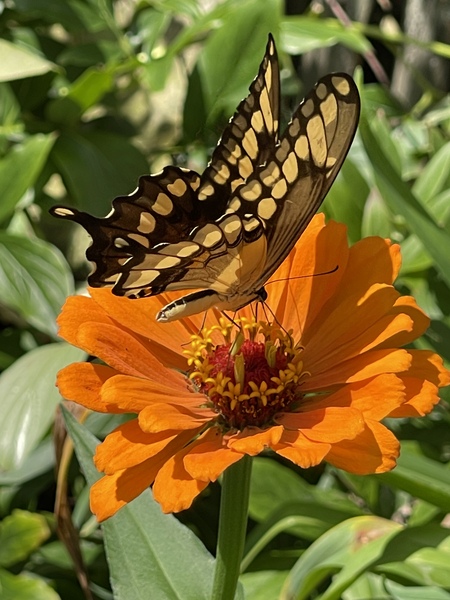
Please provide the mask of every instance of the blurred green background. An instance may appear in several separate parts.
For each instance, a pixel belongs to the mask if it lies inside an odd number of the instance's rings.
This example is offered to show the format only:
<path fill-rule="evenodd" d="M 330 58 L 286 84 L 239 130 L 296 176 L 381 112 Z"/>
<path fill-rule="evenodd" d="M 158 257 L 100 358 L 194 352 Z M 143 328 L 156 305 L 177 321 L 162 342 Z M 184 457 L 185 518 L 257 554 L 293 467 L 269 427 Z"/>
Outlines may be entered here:
<path fill-rule="evenodd" d="M 112 575 L 116 599 L 148 598 L 145 577 L 132 559 L 126 568 L 108 552 L 109 570 L 102 532 L 88 510 L 88 487 L 75 457 L 64 459 L 58 485 L 60 536 L 52 513 L 57 489 L 52 432 L 59 395 L 54 385 L 56 372 L 68 363 L 85 358 L 82 352 L 58 341 L 55 320 L 66 296 L 84 288 L 89 267 L 83 255 L 90 240 L 80 228 L 50 218 L 47 208 L 60 202 L 101 216 L 108 214 L 113 197 L 133 192 L 139 176 L 172 164 L 202 171 L 225 125 L 258 70 L 269 32 L 274 34 L 280 55 L 284 122 L 317 79 L 333 69 L 353 74 L 359 86 L 363 105 L 359 132 L 345 164 L 323 207 L 328 217 L 347 223 L 350 242 L 372 234 L 388 237 L 402 246 L 403 264 L 397 287 L 403 293 L 413 295 L 431 318 L 431 328 L 415 346 L 432 349 L 450 361 L 450 51 L 449 40 L 450 4 L 448 0 L 285 1 L 277 0 L 5 0 L 0 2 L 0 402 L 0 600 L 113 598 L 108 576 Z M 395 421 L 395 433 L 403 442 L 398 469 L 382 476 L 355 477 L 324 465 L 306 472 L 263 456 L 255 462 L 250 510 L 250 532 L 243 581 L 247 599 L 277 599 L 285 582 L 291 598 L 450 600 L 450 476 L 449 393 L 443 392 L 444 400 L 427 419 Z M 178 517 L 214 552 L 220 487 L 211 485 L 191 510 Z M 106 415 L 89 415 L 86 427 L 100 438 L 118 422 Z M 369 530 L 382 541 L 364 554 L 355 551 L 354 541 Z M 155 599 L 183 597 L 170 592 Z M 87 568 L 90 584 L 83 579 Z"/>

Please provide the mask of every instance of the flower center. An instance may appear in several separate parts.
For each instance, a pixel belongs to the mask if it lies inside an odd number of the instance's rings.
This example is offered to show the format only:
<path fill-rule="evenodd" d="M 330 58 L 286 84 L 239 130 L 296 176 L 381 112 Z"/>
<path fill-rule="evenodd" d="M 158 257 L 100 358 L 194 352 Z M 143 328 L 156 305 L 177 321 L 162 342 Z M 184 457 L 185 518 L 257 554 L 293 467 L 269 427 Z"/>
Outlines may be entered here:
<path fill-rule="evenodd" d="M 220 324 L 191 337 L 191 348 L 185 351 L 190 369 L 189 376 L 199 390 L 207 396 L 209 405 L 213 407 L 220 416 L 225 427 L 242 430 L 246 426 L 260 427 L 270 424 L 275 414 L 286 409 L 303 397 L 301 385 L 305 377 L 309 375 L 303 368 L 303 363 L 301 359 L 302 347 L 296 347 L 290 334 L 273 325 L 244 318 L 237 319 L 236 323 L 240 328 L 222 318 Z M 218 333 L 225 339 L 223 344 L 214 343 Z"/>

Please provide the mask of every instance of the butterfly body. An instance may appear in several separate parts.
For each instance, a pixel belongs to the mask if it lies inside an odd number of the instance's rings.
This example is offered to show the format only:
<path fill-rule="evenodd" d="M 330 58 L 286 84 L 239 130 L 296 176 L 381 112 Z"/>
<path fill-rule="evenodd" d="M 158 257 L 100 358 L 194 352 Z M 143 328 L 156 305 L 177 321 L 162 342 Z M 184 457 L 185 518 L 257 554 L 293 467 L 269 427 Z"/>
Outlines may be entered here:
<path fill-rule="evenodd" d="M 353 80 L 346 74 L 331 74 L 322 78 L 295 111 L 283 134 L 279 136 L 279 68 L 274 42 L 270 35 L 265 56 L 247 98 L 242 101 L 226 128 L 204 173 L 168 166 L 159 174 L 141 177 L 138 188 L 133 194 L 114 199 L 112 213 L 103 219 L 72 209 L 57 206 L 51 210 L 54 215 L 79 222 L 91 235 L 94 241 L 85 254 L 96 266 L 88 281 L 94 287 L 111 287 L 114 294 L 140 298 L 172 290 L 200 289 L 164 307 L 156 317 L 161 321 L 169 321 L 194 314 L 215 306 L 221 310 L 235 311 L 253 301 L 265 298 L 264 284 L 286 257 L 320 205 L 336 176 L 352 142 L 359 116 L 359 96 Z"/>

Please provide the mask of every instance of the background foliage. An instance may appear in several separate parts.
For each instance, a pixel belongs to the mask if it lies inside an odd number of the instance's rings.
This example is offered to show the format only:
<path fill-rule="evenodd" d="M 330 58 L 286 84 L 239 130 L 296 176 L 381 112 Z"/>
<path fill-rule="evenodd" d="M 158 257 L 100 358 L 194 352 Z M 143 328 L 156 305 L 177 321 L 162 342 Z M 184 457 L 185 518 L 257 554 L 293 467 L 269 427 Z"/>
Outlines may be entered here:
<path fill-rule="evenodd" d="M 430 331 L 416 344 L 450 358 L 450 104 L 448 92 L 450 47 L 441 33 L 450 10 L 447 0 L 313 2 L 270 0 L 119 0 L 6 0 L 0 3 L 0 407 L 0 599 L 44 599 L 113 598 L 129 600 L 151 596 L 160 599 L 208 598 L 218 512 L 219 484 L 210 486 L 193 508 L 176 518 L 162 515 L 148 492 L 99 529 L 88 508 L 88 483 L 97 477 L 90 460 L 95 441 L 118 423 L 106 415 L 88 415 L 84 428 L 69 414 L 65 417 L 77 449 L 77 460 L 56 419 L 57 476 L 51 431 L 60 398 L 54 385 L 56 371 L 66 364 L 83 358 L 83 353 L 57 340 L 55 319 L 66 296 L 83 288 L 88 268 L 83 255 L 89 241 L 80 230 L 50 219 L 47 209 L 57 202 L 106 215 L 113 197 L 133 192 L 138 176 L 171 163 L 202 170 L 223 127 L 256 74 L 269 31 L 275 35 L 282 62 L 283 116 L 285 120 L 309 86 L 320 76 L 334 69 L 354 72 L 364 101 L 359 133 L 341 173 L 323 207 L 328 216 L 347 223 L 351 242 L 368 235 L 388 236 L 402 245 L 403 265 L 397 285 L 403 293 L 413 294 L 432 319 Z M 267 456 L 254 461 L 249 532 L 240 597 L 262 600 L 275 598 L 364 600 L 369 599 L 450 599 L 450 474 L 449 411 L 445 399 L 428 418 L 397 423 L 395 433 L 403 442 L 398 469 L 381 476 L 355 477 L 324 465 L 305 472 Z"/>

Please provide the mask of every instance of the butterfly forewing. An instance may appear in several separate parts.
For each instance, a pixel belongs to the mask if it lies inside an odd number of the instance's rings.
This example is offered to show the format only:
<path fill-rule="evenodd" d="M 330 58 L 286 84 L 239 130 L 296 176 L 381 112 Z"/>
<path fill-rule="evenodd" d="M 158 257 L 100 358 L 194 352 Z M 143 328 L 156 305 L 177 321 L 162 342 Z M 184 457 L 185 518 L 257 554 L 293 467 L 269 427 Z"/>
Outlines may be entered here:
<path fill-rule="evenodd" d="M 355 133 L 359 116 L 359 94 L 353 81 L 347 74 L 333 74 L 323 77 L 296 110 L 283 135 L 279 137 L 280 92 L 278 59 L 273 38 L 269 36 L 265 57 L 247 95 L 226 127 L 203 175 L 185 169 L 166 167 L 160 174 L 141 177 L 138 189 L 130 196 L 115 198 L 111 214 L 102 219 L 71 209 L 56 206 L 51 212 L 56 216 L 73 220 L 81 224 L 94 239 L 86 257 L 96 266 L 88 281 L 94 287 L 112 287 L 115 294 L 136 298 L 158 294 L 166 290 L 202 289 L 167 306 L 157 317 L 161 320 L 170 320 L 198 312 L 214 305 L 223 310 L 234 310 L 264 296 L 262 287 L 290 251 L 325 197 L 345 158 Z"/>
<path fill-rule="evenodd" d="M 280 139 L 274 153 L 268 163 L 259 167 L 243 187 L 237 191 L 241 200 L 247 189 L 261 189 L 260 196 L 255 200 L 243 202 L 238 212 L 243 215 L 252 209 L 251 204 L 255 204 L 252 211 L 263 221 L 267 244 L 267 259 L 259 279 L 253 285 L 260 288 L 285 258 L 314 215 L 330 188 L 340 169 L 350 147 L 358 124 L 360 104 L 358 91 L 353 80 L 343 72 L 324 76 L 298 107 Z"/>
<path fill-rule="evenodd" d="M 278 59 L 273 38 L 269 36 L 266 52 L 257 76 L 250 86 L 250 93 L 239 105 L 226 127 L 214 151 L 210 162 L 202 176 L 202 182 L 198 191 L 199 200 L 213 199 L 211 208 L 205 206 L 205 210 L 216 211 L 215 218 L 219 218 L 230 205 L 230 199 L 235 189 L 247 180 L 254 172 L 257 166 L 264 163 L 273 152 L 278 140 L 280 104 L 280 83 Z"/>

